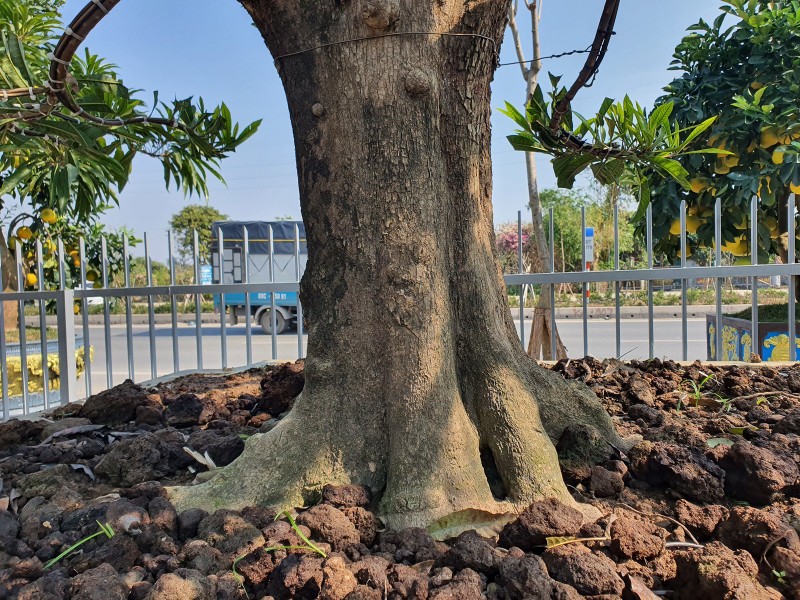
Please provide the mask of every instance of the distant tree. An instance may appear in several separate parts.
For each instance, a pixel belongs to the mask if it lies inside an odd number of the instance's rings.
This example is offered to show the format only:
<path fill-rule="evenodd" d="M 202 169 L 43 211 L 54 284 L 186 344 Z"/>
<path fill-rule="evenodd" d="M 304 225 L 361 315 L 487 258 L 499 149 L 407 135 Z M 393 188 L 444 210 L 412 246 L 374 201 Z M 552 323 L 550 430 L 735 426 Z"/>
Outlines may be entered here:
<path fill-rule="evenodd" d="M 197 231 L 199 240 L 199 254 L 201 261 L 208 261 L 210 257 L 211 226 L 214 221 L 225 220 L 229 217 L 210 205 L 196 204 L 191 204 L 184 207 L 170 218 L 170 227 L 175 234 L 176 252 L 181 262 L 186 263 L 193 262 L 194 244 L 194 231 Z"/>

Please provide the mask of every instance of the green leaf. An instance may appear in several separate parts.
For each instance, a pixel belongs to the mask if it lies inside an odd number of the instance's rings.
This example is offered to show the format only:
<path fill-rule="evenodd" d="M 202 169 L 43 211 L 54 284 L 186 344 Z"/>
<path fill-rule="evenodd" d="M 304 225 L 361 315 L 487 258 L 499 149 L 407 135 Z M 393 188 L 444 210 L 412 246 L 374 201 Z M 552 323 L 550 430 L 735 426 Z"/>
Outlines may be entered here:
<path fill-rule="evenodd" d="M 0 198 L 13 192 L 19 186 L 30 176 L 32 172 L 31 168 L 27 167 L 22 167 L 14 171 L 9 175 L 4 178 L 0 187 Z"/>
<path fill-rule="evenodd" d="M 590 166 L 596 178 L 602 185 L 610 185 L 614 183 L 618 183 L 622 177 L 625 171 L 625 162 L 620 159 L 612 159 L 599 163 L 595 163 Z"/>
<path fill-rule="evenodd" d="M 559 187 L 569 189 L 573 187 L 576 177 L 587 168 L 590 164 L 596 160 L 593 156 L 589 155 L 572 154 L 572 155 L 559 156 L 552 161 L 554 172 L 557 177 L 557 182 Z"/>

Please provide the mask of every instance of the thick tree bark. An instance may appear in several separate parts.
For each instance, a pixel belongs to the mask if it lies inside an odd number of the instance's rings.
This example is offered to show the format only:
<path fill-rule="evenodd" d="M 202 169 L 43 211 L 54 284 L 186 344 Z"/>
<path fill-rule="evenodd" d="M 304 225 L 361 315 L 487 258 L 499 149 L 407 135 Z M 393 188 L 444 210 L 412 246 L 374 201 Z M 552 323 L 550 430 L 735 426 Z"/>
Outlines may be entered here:
<path fill-rule="evenodd" d="M 291 413 L 270 433 L 248 439 L 244 455 L 203 484 L 171 491 L 178 508 L 199 506 L 210 509 L 261 504 L 284 508 L 312 502 L 325 482 L 351 482 L 369 485 L 380 499 L 379 511 L 390 526 L 426 525 L 435 519 L 465 509 L 505 510 L 545 496 L 572 502 L 562 480 L 553 443 L 569 423 L 590 421 L 614 444 L 622 445 L 601 405 L 585 386 L 572 386 L 530 360 L 518 343 L 494 249 L 491 197 L 490 130 L 490 84 L 507 15 L 506 0 L 399 3 L 395 0 L 320 3 L 283 0 L 243 0 L 275 59 L 286 90 L 295 138 L 302 210 L 310 252 L 300 294 L 310 329 L 305 388 Z M 494 497 L 485 463 L 493 463 L 502 481 L 503 498 Z"/>
<path fill-rule="evenodd" d="M 7 246 L 7 242 L 1 230 L 0 233 L 0 288 L 4 291 L 17 291 L 17 264 L 14 256 Z M 0 323 L 6 330 L 12 329 L 17 327 L 19 319 L 18 302 L 3 302 L 3 319 Z"/>

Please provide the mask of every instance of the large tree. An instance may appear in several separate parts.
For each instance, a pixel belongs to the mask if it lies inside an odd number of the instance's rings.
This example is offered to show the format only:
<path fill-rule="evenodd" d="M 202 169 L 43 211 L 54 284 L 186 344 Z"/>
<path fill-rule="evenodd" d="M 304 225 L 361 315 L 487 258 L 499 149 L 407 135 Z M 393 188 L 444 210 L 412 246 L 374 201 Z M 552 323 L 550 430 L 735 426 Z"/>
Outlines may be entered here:
<path fill-rule="evenodd" d="M 490 87 L 509 10 L 509 0 L 351 1 L 241 0 L 268 46 L 284 84 L 293 126 L 302 210 L 308 242 L 308 264 L 300 290 L 309 329 L 305 387 L 292 412 L 271 432 L 249 438 L 242 456 L 201 485 L 171 490 L 178 507 L 200 506 L 209 509 L 257 504 L 288 508 L 310 501 L 326 482 L 353 482 L 367 485 L 380 497 L 379 512 L 391 526 L 422 525 L 469 508 L 500 512 L 545 496 L 573 502 L 562 480 L 553 443 L 570 423 L 592 423 L 613 445 L 623 445 L 597 398 L 582 384 L 567 384 L 560 376 L 535 365 L 518 342 L 495 252 L 492 222 L 490 140 Z M 503 489 L 493 495 L 490 482 Z"/>

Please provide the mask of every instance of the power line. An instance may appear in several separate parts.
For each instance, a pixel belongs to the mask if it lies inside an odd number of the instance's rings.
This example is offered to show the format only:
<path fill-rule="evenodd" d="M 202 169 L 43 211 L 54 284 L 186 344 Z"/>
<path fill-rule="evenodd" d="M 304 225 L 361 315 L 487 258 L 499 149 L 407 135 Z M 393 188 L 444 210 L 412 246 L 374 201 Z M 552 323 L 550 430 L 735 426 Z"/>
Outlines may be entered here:
<path fill-rule="evenodd" d="M 583 50 L 573 50 L 557 54 L 550 55 L 530 60 L 501 63 L 497 66 L 500 67 L 512 65 L 526 64 L 536 62 L 543 60 L 556 59 L 568 56 L 582 54 L 588 54 L 591 50 L 591 46 Z"/>

